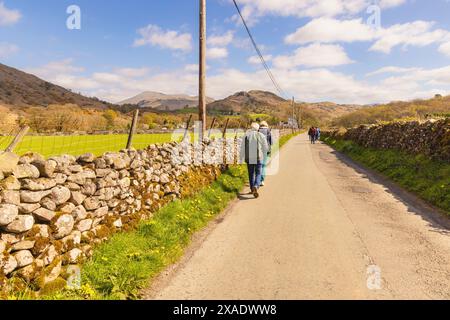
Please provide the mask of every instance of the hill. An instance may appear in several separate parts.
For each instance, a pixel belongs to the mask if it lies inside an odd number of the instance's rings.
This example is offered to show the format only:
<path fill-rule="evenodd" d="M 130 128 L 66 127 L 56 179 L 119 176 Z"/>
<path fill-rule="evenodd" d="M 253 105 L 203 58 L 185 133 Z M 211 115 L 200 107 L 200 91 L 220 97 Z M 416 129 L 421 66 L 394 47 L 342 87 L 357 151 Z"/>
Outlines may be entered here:
<path fill-rule="evenodd" d="M 282 120 L 292 116 L 292 105 L 291 101 L 282 98 L 270 92 L 254 90 L 247 92 L 239 92 L 224 99 L 216 101 L 208 105 L 208 110 L 213 113 L 232 114 L 265 114 Z M 352 112 L 363 107 L 358 105 L 341 105 L 329 102 L 313 103 L 301 102 L 303 103 L 296 103 L 294 109 L 295 114 L 299 121 L 302 119 L 304 126 L 313 124 L 318 125 L 323 125 L 329 123 L 335 118 Z"/>
<path fill-rule="evenodd" d="M 198 107 L 198 97 L 191 96 L 179 94 L 180 95 L 170 95 L 157 92 L 147 91 L 125 100 L 119 103 L 121 105 L 137 105 L 142 108 L 147 108 L 156 110 L 161 111 L 173 111 L 182 109 L 187 108 Z M 211 103 L 215 100 L 207 97 L 207 103 Z"/>
<path fill-rule="evenodd" d="M 73 104 L 84 108 L 103 109 L 114 106 L 111 104 L 100 100 L 96 98 L 89 98 L 79 94 L 70 91 L 64 88 L 41 79 L 35 76 L 5 65 L 0 63 L 0 104 L 17 107 L 41 106 L 46 107 L 53 104 L 57 104 L 61 105 L 68 104 Z"/>
<path fill-rule="evenodd" d="M 208 110 L 226 113 L 271 113 L 275 111 L 280 111 L 280 108 L 284 110 L 288 101 L 270 92 L 253 90 L 248 92 L 239 92 L 224 99 L 213 102 L 208 105 Z"/>
<path fill-rule="evenodd" d="M 333 120 L 332 125 L 336 127 L 344 127 L 349 128 L 363 124 L 373 124 L 403 119 L 408 120 L 418 119 L 417 120 L 425 119 L 429 117 L 450 117 L 450 96 L 446 96 L 436 95 L 434 98 L 426 100 L 415 100 L 407 102 L 392 102 L 388 104 L 367 107 L 350 113 L 345 114 Z"/>

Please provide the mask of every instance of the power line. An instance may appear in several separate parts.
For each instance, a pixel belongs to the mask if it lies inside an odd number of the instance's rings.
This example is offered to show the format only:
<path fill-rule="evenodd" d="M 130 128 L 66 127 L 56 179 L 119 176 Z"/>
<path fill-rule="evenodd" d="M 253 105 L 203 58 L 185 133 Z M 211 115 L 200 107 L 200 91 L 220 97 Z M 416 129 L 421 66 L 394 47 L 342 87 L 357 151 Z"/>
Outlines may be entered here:
<path fill-rule="evenodd" d="M 282 97 L 286 97 L 284 90 L 281 87 L 276 80 L 274 76 L 266 62 L 263 55 L 262 54 L 246 22 L 236 1 L 237 0 L 233 0 L 234 4 L 241 19 L 247 32 L 252 43 L 264 67 L 268 75 L 275 87 Z"/>

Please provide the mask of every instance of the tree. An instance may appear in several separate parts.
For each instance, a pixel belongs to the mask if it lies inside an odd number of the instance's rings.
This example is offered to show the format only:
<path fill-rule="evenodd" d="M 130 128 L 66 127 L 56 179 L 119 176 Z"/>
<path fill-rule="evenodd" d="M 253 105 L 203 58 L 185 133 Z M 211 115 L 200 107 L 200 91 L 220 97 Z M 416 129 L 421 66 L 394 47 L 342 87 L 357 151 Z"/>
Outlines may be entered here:
<path fill-rule="evenodd" d="M 106 119 L 107 123 L 107 129 L 109 130 L 114 128 L 115 126 L 115 121 L 117 117 L 117 113 L 113 110 L 109 109 L 110 110 L 106 110 L 103 114 L 103 117 Z"/>

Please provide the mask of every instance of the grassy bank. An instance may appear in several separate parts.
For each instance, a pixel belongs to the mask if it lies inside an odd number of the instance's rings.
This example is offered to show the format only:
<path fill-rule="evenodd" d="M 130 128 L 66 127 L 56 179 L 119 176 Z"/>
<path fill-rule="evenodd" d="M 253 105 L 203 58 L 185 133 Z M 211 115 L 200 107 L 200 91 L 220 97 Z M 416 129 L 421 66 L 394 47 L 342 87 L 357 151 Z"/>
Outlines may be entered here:
<path fill-rule="evenodd" d="M 349 156 L 358 162 L 378 172 L 394 181 L 407 190 L 412 192 L 432 204 L 442 209 L 450 216 L 450 164 L 433 160 L 423 155 L 413 155 L 396 150 L 364 148 L 351 141 L 337 140 L 330 138 L 325 138 L 324 141 L 337 150 Z"/>

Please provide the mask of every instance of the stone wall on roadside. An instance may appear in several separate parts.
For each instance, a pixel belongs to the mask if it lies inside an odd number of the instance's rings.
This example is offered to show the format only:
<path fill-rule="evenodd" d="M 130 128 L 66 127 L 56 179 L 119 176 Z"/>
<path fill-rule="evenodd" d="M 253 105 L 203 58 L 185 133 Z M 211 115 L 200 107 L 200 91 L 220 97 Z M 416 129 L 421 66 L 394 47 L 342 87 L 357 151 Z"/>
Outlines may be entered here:
<path fill-rule="evenodd" d="M 11 154 L 2 154 L 9 161 L 4 161 L 0 171 L 0 288 L 5 289 L 8 278 L 21 278 L 38 290 L 57 281 L 64 283 L 71 273 L 71 268 L 91 256 L 93 246 L 105 240 L 115 232 L 134 227 L 140 220 L 148 218 L 165 204 L 175 199 L 190 195 L 216 179 L 219 175 L 223 166 L 214 161 L 214 157 L 223 157 L 221 147 L 204 145 L 199 148 L 209 151 L 205 155 L 206 165 L 189 161 L 195 149 L 191 144 L 166 143 L 159 145 L 152 145 L 144 150 L 126 150 L 116 153 L 107 153 L 100 157 L 95 157 L 91 154 L 86 154 L 77 158 L 67 155 L 45 159 L 37 154 L 28 154 L 19 158 Z M 175 162 L 172 154 L 178 154 Z"/>
<path fill-rule="evenodd" d="M 364 147 L 368 147 L 386 149 L 395 149 L 404 151 L 414 154 L 423 154 L 443 161 L 450 162 L 450 119 L 432 120 L 425 122 L 397 122 L 386 124 L 363 126 L 347 130 L 341 130 L 325 133 L 333 137 L 353 141 Z"/>

